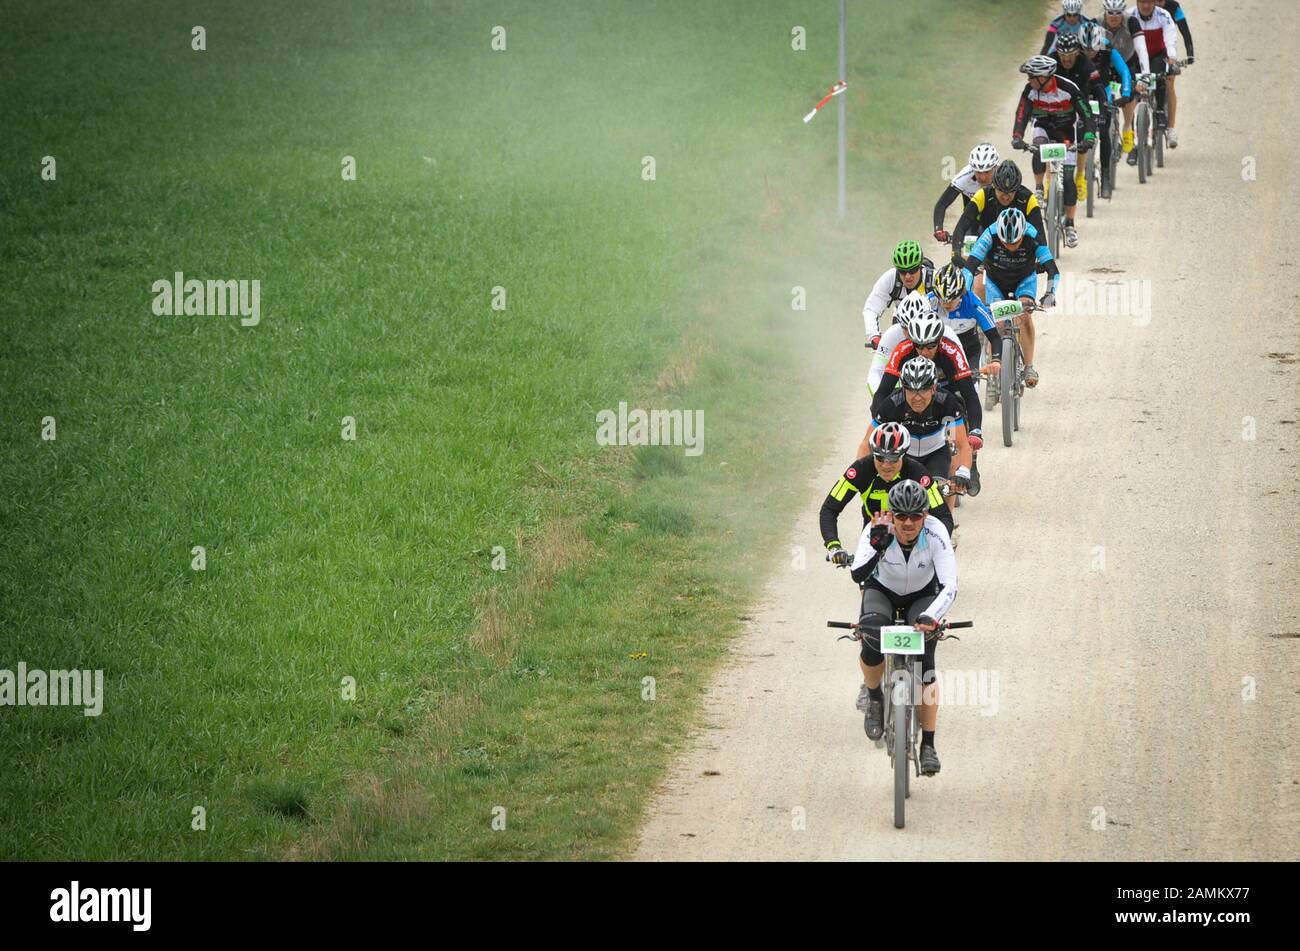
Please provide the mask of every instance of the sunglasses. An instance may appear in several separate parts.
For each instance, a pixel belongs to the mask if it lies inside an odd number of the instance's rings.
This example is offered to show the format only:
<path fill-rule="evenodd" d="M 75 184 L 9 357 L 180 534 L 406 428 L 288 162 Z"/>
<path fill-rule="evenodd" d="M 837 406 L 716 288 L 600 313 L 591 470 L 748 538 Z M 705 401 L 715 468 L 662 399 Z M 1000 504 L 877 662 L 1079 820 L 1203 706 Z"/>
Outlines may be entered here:
<path fill-rule="evenodd" d="M 916 267 L 908 269 L 899 269 L 899 273 L 902 274 L 909 275 L 918 273 L 921 269 L 921 266 L 916 266 Z"/>
<path fill-rule="evenodd" d="M 873 454 L 873 458 L 878 461 L 890 463 L 894 463 L 898 462 L 903 458 L 903 454 L 886 454 L 877 452 Z"/>
<path fill-rule="evenodd" d="M 893 513 L 893 519 L 897 522 L 906 522 L 910 523 L 924 520 L 927 517 L 925 513 L 904 514 L 898 513 Z"/>
<path fill-rule="evenodd" d="M 932 385 L 928 387 L 920 389 L 916 389 L 904 387 L 905 393 L 911 393 L 922 394 L 934 392 L 935 386 Z"/>

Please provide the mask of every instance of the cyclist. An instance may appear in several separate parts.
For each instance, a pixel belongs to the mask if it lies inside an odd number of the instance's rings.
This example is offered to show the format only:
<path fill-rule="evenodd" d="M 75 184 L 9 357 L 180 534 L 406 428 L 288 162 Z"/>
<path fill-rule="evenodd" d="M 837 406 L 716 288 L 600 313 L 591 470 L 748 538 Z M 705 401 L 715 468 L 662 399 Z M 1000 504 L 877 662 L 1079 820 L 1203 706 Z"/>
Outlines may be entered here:
<path fill-rule="evenodd" d="M 907 452 L 918 460 L 933 479 L 949 479 L 958 494 L 965 492 L 970 484 L 971 451 L 967 433 L 965 406 L 960 397 L 938 387 L 937 371 L 933 359 L 917 356 L 908 360 L 901 369 L 902 391 L 895 390 L 889 397 L 873 406 L 873 416 L 859 449 L 859 457 L 870 451 L 870 442 L 873 430 L 889 422 L 904 424 L 912 436 Z M 955 453 L 949 448 L 947 430 L 952 430 Z M 950 506 L 955 505 L 955 496 L 948 499 Z"/>
<path fill-rule="evenodd" d="M 873 287 L 864 305 L 863 312 L 868 348 L 875 349 L 879 343 L 881 335 L 879 322 L 882 315 L 889 306 L 895 304 L 911 291 L 918 290 L 924 294 L 934 271 L 934 263 L 923 256 L 919 243 L 913 240 L 905 240 L 898 243 L 894 249 L 891 268 L 883 273 Z"/>
<path fill-rule="evenodd" d="M 1062 0 L 1062 14 L 1051 21 L 1048 27 L 1040 55 L 1047 55 L 1053 52 L 1061 36 L 1071 34 L 1077 34 L 1086 23 L 1096 22 L 1082 14 L 1083 0 Z"/>
<path fill-rule="evenodd" d="M 1172 14 L 1153 0 L 1137 0 L 1136 6 L 1129 11 L 1130 16 L 1135 16 L 1145 36 L 1149 71 L 1158 74 L 1165 74 L 1166 66 L 1179 66 L 1178 32 Z M 1171 149 L 1177 148 L 1178 138 L 1175 130 L 1177 103 L 1174 76 L 1165 75 L 1163 87 L 1163 98 L 1167 103 L 1166 141 Z"/>
<path fill-rule="evenodd" d="M 939 519 L 929 515 L 927 490 L 913 480 L 902 480 L 888 492 L 889 510 L 877 513 L 862 534 L 850 567 L 851 576 L 863 589 L 860 625 L 885 626 L 893 623 L 896 612 L 902 612 L 908 623 L 928 634 L 935 631 L 955 600 L 958 585 L 955 554 L 949 532 Z M 922 696 L 918 713 L 922 732 L 918 766 L 922 775 L 933 776 L 941 770 L 935 747 L 938 701 L 935 679 L 935 640 L 927 639 L 922 662 Z M 859 662 L 863 677 L 856 708 L 864 713 L 864 726 L 868 737 L 874 740 L 883 736 L 883 695 L 881 691 L 884 657 L 864 636 Z"/>
<path fill-rule="evenodd" d="M 1035 193 L 1023 185 L 1020 168 L 1013 159 L 1008 158 L 1002 161 L 995 171 L 991 185 L 977 191 L 956 225 L 952 236 L 953 250 L 953 261 L 959 268 L 965 266 L 961 252 L 967 235 L 979 236 L 990 226 L 996 223 L 998 215 L 1007 208 L 1015 207 L 1022 211 L 1039 233 L 1045 233 L 1040 203 Z M 982 294 L 982 273 L 972 286 L 977 296 Z"/>
<path fill-rule="evenodd" d="M 1103 17 L 1101 23 L 1111 47 L 1125 62 L 1131 75 L 1145 70 L 1148 62 L 1145 35 L 1136 17 L 1128 14 L 1126 8 L 1127 0 L 1103 0 Z M 1131 96 L 1123 106 L 1124 114 L 1123 151 L 1131 157 L 1130 165 L 1136 165 L 1137 160 L 1134 151 L 1134 124 L 1135 104 Z"/>
<path fill-rule="evenodd" d="M 1059 35 L 1055 52 L 1051 55 L 1058 63 L 1057 76 L 1064 76 L 1074 82 L 1086 97 L 1102 102 L 1106 102 L 1106 90 L 1099 70 L 1084 50 L 1081 35 L 1090 33 L 1094 24 L 1089 20 L 1078 33 L 1063 33 Z M 1085 200 L 1087 196 L 1087 181 L 1083 165 L 1081 161 L 1076 167 L 1075 183 L 1078 200 Z"/>
<path fill-rule="evenodd" d="M 996 149 L 991 143 L 981 143 L 970 151 L 968 163 L 953 179 L 945 189 L 936 203 L 933 214 L 935 240 L 946 244 L 950 237 L 943 227 L 946 211 L 959 194 L 963 199 L 963 211 L 973 195 L 982 187 L 989 185 L 1000 159 Z"/>
<path fill-rule="evenodd" d="M 939 382 L 959 400 L 963 416 L 969 416 L 972 430 L 979 432 L 982 422 L 982 408 L 975 389 L 970 367 L 961 344 L 938 314 L 930 310 L 927 303 L 926 313 L 908 322 L 907 338 L 894 347 L 872 401 L 872 413 L 877 414 L 895 391 L 904 364 L 918 354 L 933 362 Z"/>
<path fill-rule="evenodd" d="M 1172 17 L 1183 39 L 1186 54 L 1182 61 L 1183 66 L 1190 65 L 1194 60 L 1194 51 L 1190 28 L 1180 3 L 1176 0 L 1157 0 L 1157 4 L 1166 10 Z"/>
<path fill-rule="evenodd" d="M 873 398 L 879 387 L 885 371 L 894 350 L 899 344 L 908 339 L 907 327 L 912 320 L 927 315 L 934 315 L 938 313 L 932 302 L 919 291 L 911 291 L 895 307 L 893 324 L 880 336 L 868 374 L 868 389 Z M 954 344 L 961 345 L 955 333 L 946 334 Z"/>
<path fill-rule="evenodd" d="M 1047 309 L 1055 305 L 1055 294 L 1059 280 L 1059 271 L 1043 236 L 1032 228 L 1018 209 L 1008 209 L 999 216 L 998 223 L 983 233 L 967 259 L 967 278 L 970 279 L 970 267 L 975 263 L 984 263 L 986 272 L 985 287 L 985 302 L 1015 298 L 1032 307 L 1037 291 L 1037 274 L 1040 269 L 1048 275 L 1049 288 L 1040 301 L 1041 307 Z M 1035 387 L 1040 377 L 1034 366 L 1035 327 L 1031 313 L 1026 312 L 1015 319 L 1021 330 L 1021 345 L 1025 361 L 1024 374 L 1026 386 Z"/>
<path fill-rule="evenodd" d="M 828 559 L 837 565 L 847 565 L 851 559 L 851 553 L 843 549 L 838 536 L 838 517 L 856 493 L 862 498 L 863 526 L 869 524 L 871 516 L 888 509 L 888 489 L 901 479 L 912 480 L 926 488 L 930 513 L 943 522 L 951 534 L 953 527 L 952 516 L 938 485 L 916 459 L 906 455 L 912 438 L 906 427 L 898 423 L 885 423 L 871 432 L 869 455 L 857 459 L 837 480 L 821 506 L 819 521 Z"/>
<path fill-rule="evenodd" d="M 1109 132 L 1113 110 L 1121 109 L 1125 110 L 1127 135 L 1131 145 L 1132 138 L 1130 105 L 1133 96 L 1132 75 L 1124 58 L 1111 42 L 1105 27 L 1099 24 L 1092 24 L 1082 32 L 1084 48 L 1092 53 L 1091 58 L 1098 72 L 1106 97 L 1100 100 L 1101 114 L 1098 120 L 1098 132 L 1104 196 L 1108 198 L 1114 183 L 1109 181 L 1112 143 Z M 1113 95 L 1110 85 L 1113 81 L 1119 85 L 1119 95 Z"/>
<path fill-rule="evenodd" d="M 1034 143 L 1077 141 L 1077 153 L 1082 156 L 1095 140 L 1095 129 L 1089 105 L 1079 87 L 1067 78 L 1057 75 L 1057 61 L 1049 56 L 1035 56 L 1021 65 L 1020 70 L 1029 76 L 1021 95 L 1013 128 L 1013 147 L 1029 149 L 1023 139 L 1031 114 L 1034 121 Z M 1068 247 L 1077 247 L 1078 241 L 1074 220 L 1077 193 L 1073 176 L 1065 175 L 1064 182 L 1065 241 Z M 1037 150 L 1032 151 L 1032 162 L 1039 196 L 1046 167 L 1039 156 Z M 1078 140 L 1076 129 L 1081 123 L 1083 130 L 1082 141 Z"/>

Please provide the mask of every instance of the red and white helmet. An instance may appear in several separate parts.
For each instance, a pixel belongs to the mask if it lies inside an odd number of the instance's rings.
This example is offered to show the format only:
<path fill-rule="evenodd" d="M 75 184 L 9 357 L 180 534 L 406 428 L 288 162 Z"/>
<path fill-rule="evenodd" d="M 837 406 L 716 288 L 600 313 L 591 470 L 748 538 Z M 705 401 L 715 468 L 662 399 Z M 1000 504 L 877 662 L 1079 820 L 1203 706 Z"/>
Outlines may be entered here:
<path fill-rule="evenodd" d="M 911 441 L 910 433 L 906 427 L 896 422 L 887 422 L 873 430 L 870 441 L 872 455 L 887 461 L 896 461 L 906 454 Z"/>

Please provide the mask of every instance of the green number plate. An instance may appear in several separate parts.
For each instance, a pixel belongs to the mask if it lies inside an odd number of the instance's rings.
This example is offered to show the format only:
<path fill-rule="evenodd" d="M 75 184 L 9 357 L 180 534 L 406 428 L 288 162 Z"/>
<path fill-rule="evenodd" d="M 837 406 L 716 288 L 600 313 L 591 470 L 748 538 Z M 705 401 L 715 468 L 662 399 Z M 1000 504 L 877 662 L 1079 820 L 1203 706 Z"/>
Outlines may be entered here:
<path fill-rule="evenodd" d="M 999 321 L 1012 317 L 1017 316 L 1023 313 L 1023 304 L 1018 300 L 1003 300 L 994 303 L 991 308 L 991 312 L 995 321 Z"/>
<path fill-rule="evenodd" d="M 964 237 L 963 244 L 963 254 L 968 255 L 973 248 L 977 240 L 977 236 L 969 235 Z"/>
<path fill-rule="evenodd" d="M 1100 110 L 1100 106 L 1098 100 L 1089 100 L 1091 109 L 1093 115 L 1099 115 Z"/>
<path fill-rule="evenodd" d="M 1119 96 L 1122 91 L 1122 84 L 1115 81 L 1113 81 L 1108 84 L 1111 92 L 1114 96 Z"/>
<path fill-rule="evenodd" d="M 881 627 L 881 654 L 920 655 L 924 653 L 924 633 L 912 627 L 906 625 Z"/>
<path fill-rule="evenodd" d="M 1068 151 L 1065 143 L 1047 143 L 1039 146 L 1040 157 L 1044 162 L 1064 160 L 1067 156 Z"/>

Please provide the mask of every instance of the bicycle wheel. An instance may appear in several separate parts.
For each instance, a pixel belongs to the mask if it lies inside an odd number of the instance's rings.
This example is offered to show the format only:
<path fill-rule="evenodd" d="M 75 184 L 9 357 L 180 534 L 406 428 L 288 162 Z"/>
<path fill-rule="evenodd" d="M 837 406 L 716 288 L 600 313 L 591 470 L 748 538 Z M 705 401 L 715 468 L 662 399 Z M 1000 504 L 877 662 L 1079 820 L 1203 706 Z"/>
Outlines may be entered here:
<path fill-rule="evenodd" d="M 1060 190 L 1057 173 L 1054 169 L 1048 181 L 1047 208 L 1047 226 L 1049 233 L 1049 247 L 1054 259 L 1059 259 L 1059 254 L 1061 234 L 1061 221 L 1059 215 Z"/>
<path fill-rule="evenodd" d="M 1147 176 L 1147 136 L 1149 132 L 1150 123 L 1149 108 L 1143 101 L 1138 107 L 1135 122 L 1135 148 L 1137 152 L 1137 163 L 1139 182 L 1145 184 Z"/>
<path fill-rule="evenodd" d="M 1094 203 L 1097 186 L 1095 179 L 1095 171 L 1094 150 L 1090 149 L 1087 153 L 1085 164 L 1085 181 L 1087 186 L 1086 217 L 1090 218 L 1094 217 Z"/>
<path fill-rule="evenodd" d="M 894 823 L 896 828 L 903 829 L 905 820 L 905 802 L 907 795 L 909 762 L 907 752 L 907 713 L 909 700 L 893 706 L 893 752 L 895 807 Z"/>
<path fill-rule="evenodd" d="M 1016 348 L 1012 336 L 1008 335 L 1002 339 L 1001 366 L 999 376 L 1002 410 L 1002 428 L 1004 445 L 1008 447 L 1012 446 L 1014 425 L 1014 414 L 1016 370 Z"/>
<path fill-rule="evenodd" d="M 1013 430 L 1018 432 L 1020 427 L 1020 410 L 1024 387 L 1022 383 L 1017 383 L 1013 398 Z M 1016 378 L 1018 382 L 1021 379 L 1021 371 L 1023 367 L 1023 360 L 1018 348 L 1016 353 L 1017 363 L 1017 367 Z"/>
<path fill-rule="evenodd" d="M 1165 134 L 1163 129 L 1157 128 L 1154 138 L 1154 153 L 1156 166 L 1160 168 L 1164 168 L 1164 140 Z"/>

